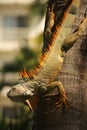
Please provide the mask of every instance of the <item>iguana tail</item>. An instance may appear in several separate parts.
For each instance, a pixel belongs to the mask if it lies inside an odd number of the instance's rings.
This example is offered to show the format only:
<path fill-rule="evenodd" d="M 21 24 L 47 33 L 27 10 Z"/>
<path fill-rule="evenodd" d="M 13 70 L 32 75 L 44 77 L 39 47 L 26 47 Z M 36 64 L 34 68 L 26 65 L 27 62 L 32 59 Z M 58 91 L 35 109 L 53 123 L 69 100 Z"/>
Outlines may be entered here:
<path fill-rule="evenodd" d="M 60 28 L 62 25 L 65 19 L 67 12 L 69 9 L 69 8 L 74 0 L 66 0 L 68 1 L 62 0 L 49 0 L 47 10 L 46 19 L 44 33 L 44 38 L 43 38 L 44 40 L 43 53 L 48 49 L 49 49 L 49 45 L 53 45 L 51 44 L 55 43 L 56 38 L 58 37 L 58 33 L 60 29 Z"/>

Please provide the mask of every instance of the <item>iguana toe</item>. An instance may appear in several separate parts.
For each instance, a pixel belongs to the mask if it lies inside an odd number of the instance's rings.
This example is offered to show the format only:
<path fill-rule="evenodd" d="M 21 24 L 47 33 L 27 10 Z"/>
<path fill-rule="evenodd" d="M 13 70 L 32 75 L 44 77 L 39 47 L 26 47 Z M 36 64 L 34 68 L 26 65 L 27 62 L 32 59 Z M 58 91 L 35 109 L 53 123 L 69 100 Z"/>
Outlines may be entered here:
<path fill-rule="evenodd" d="M 60 97 L 58 100 L 58 102 L 56 104 L 58 108 L 62 106 L 62 104 L 67 111 L 68 107 L 68 106 L 70 102 L 67 98 L 68 97 Z"/>

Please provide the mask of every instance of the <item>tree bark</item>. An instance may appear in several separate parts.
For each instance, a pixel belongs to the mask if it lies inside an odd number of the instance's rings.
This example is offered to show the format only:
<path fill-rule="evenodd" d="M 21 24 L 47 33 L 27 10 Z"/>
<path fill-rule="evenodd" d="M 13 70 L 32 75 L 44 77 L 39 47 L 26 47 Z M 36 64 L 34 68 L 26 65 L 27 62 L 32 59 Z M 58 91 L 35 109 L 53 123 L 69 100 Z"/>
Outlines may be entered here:
<path fill-rule="evenodd" d="M 63 107 L 59 108 L 56 107 L 55 103 L 57 100 L 57 96 L 56 98 L 57 91 L 55 90 L 52 92 L 56 95 L 51 99 L 52 98 L 42 97 L 40 100 L 37 108 L 35 111 L 34 117 L 34 121 L 33 130 L 87 130 L 87 89 L 87 42 L 87 30 L 86 30 L 82 37 L 78 39 L 73 47 L 67 53 L 62 69 L 60 73 L 56 78 L 56 80 L 60 80 L 64 85 L 64 87 L 66 91 L 67 96 L 70 101 L 70 103 L 69 107 L 67 111 L 64 110 Z M 79 24 L 85 15 L 87 18 L 87 0 L 81 0 L 80 6 L 73 26 L 72 31 L 75 31 Z M 49 94 L 45 95 L 48 96 Z"/>

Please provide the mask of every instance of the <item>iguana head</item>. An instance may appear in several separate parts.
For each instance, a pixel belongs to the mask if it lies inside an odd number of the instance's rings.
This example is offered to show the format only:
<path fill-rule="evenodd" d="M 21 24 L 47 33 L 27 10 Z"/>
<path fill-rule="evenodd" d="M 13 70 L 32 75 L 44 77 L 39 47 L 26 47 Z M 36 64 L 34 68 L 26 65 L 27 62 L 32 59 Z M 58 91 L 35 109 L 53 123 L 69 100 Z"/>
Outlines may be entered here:
<path fill-rule="evenodd" d="M 34 89 L 29 87 L 29 89 L 25 86 L 22 84 L 18 84 L 14 86 L 13 86 L 11 90 L 7 93 L 8 99 L 9 97 L 12 101 L 21 102 L 25 102 L 23 101 L 27 98 L 30 98 L 28 97 L 35 95 L 33 93 Z"/>
<path fill-rule="evenodd" d="M 12 101 L 24 103 L 25 104 L 26 103 L 32 111 L 33 108 L 31 107 L 35 107 L 35 106 L 37 99 L 38 96 L 35 95 L 34 90 L 34 86 L 30 85 L 32 86 L 28 86 L 29 84 L 30 83 L 20 83 L 22 84 L 18 84 L 12 87 L 12 89 L 7 93 L 8 99 L 9 97 Z M 27 85 L 28 87 L 27 89 Z"/>
<path fill-rule="evenodd" d="M 20 83 L 12 87 L 12 88 L 7 94 L 8 98 L 12 99 L 11 100 L 16 102 L 27 103 L 27 104 L 30 108 L 32 111 L 32 106 L 34 109 L 36 105 L 39 98 L 38 92 L 39 90 L 38 84 L 37 86 L 36 82 L 27 81 L 29 82 Z M 41 87 L 40 86 L 41 90 L 42 93 L 46 91 L 47 89 L 45 87 Z"/>

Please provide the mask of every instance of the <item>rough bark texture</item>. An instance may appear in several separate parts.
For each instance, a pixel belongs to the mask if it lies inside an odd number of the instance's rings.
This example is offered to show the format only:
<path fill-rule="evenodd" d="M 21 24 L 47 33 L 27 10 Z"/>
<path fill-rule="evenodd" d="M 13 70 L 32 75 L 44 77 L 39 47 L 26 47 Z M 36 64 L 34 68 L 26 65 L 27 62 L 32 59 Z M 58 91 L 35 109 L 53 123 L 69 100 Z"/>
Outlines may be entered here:
<path fill-rule="evenodd" d="M 66 58 L 61 71 L 56 80 L 61 80 L 64 85 L 64 87 L 66 91 L 68 99 L 71 101 L 70 105 L 67 111 L 64 111 L 63 107 L 61 108 L 57 108 L 57 106 L 55 104 L 57 100 L 57 91 L 55 90 L 52 92 L 56 95 L 55 96 L 47 98 L 48 97 L 42 97 L 35 112 L 34 123 L 33 130 L 87 130 L 87 29 L 86 31 L 80 39 L 78 39 L 74 46 L 73 46 L 67 54 Z M 80 6 L 75 22 L 73 26 L 73 31 L 75 31 L 75 30 L 84 16 L 84 14 L 87 18 L 87 0 L 82 0 Z M 48 96 L 49 94 L 45 95 Z"/>

